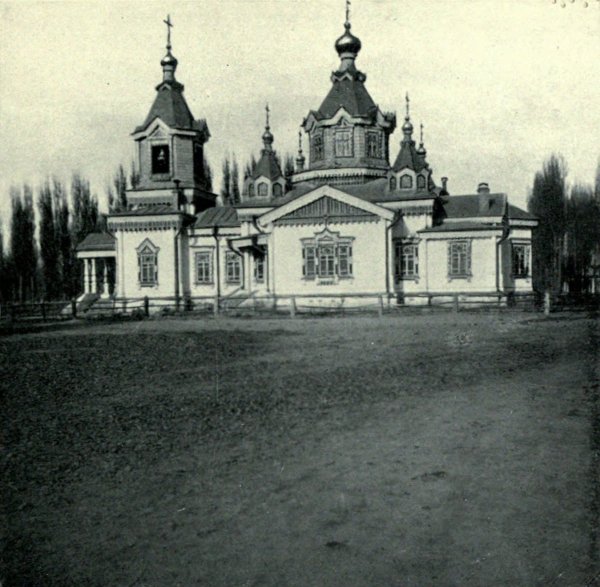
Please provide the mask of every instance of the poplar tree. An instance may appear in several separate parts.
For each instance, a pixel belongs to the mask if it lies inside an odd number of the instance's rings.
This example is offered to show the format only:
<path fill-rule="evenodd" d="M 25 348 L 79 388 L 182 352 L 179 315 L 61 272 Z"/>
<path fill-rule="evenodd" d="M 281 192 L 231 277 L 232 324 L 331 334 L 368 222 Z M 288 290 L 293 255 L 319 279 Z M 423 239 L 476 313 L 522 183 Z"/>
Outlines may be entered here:
<path fill-rule="evenodd" d="M 201 181 L 201 188 L 208 192 L 213 193 L 213 172 L 208 160 L 204 154 L 203 159 L 203 177 Z"/>
<path fill-rule="evenodd" d="M 12 298 L 21 302 L 34 297 L 36 292 L 37 254 L 35 243 L 35 219 L 32 188 L 25 183 L 22 190 L 12 187 L 10 191 L 12 213 L 11 218 L 10 252 L 13 278 L 13 289 Z"/>
<path fill-rule="evenodd" d="M 231 205 L 231 196 L 232 198 L 231 189 L 231 169 L 230 162 L 228 157 L 226 157 L 223 162 L 222 169 L 222 177 L 221 190 L 222 204 L 225 206 Z"/>
<path fill-rule="evenodd" d="M 292 176 L 295 172 L 295 168 L 294 159 L 293 155 L 288 153 L 285 157 L 285 160 L 283 172 L 285 178 L 286 184 L 286 192 L 292 189 L 293 185 L 291 179 Z"/>
<path fill-rule="evenodd" d="M 231 170 L 231 186 L 230 190 L 232 202 L 230 203 L 235 204 L 240 203 L 241 199 L 240 195 L 239 176 L 239 168 L 238 163 L 234 155 L 232 159 Z"/>
<path fill-rule="evenodd" d="M 72 274 L 76 263 L 75 252 L 73 248 L 70 225 L 69 221 L 70 217 L 69 205 L 63 185 L 58 179 L 54 178 L 53 183 L 53 189 L 54 223 L 56 234 L 56 238 L 59 256 L 60 281 L 61 287 L 60 293 L 65 297 L 69 298 L 78 293 L 73 290 L 72 283 L 73 279 Z"/>
<path fill-rule="evenodd" d="M 47 179 L 40 189 L 38 196 L 39 226 L 39 244 L 41 265 L 42 283 L 42 288 L 45 299 L 50 300 L 56 299 L 61 290 L 59 267 L 59 249 L 57 239 L 57 233 L 55 225 L 55 216 L 52 193 L 49 182 Z"/>
<path fill-rule="evenodd" d="M 535 174 L 533 188 L 528 201 L 528 210 L 539 218 L 539 226 L 533 232 L 532 242 L 533 246 L 533 274 L 534 286 L 538 289 L 543 290 L 550 289 L 557 293 L 563 289 L 564 248 L 566 228 L 566 185 L 567 167 L 564 160 L 560 155 L 553 154 L 544 163 L 542 169 Z"/>

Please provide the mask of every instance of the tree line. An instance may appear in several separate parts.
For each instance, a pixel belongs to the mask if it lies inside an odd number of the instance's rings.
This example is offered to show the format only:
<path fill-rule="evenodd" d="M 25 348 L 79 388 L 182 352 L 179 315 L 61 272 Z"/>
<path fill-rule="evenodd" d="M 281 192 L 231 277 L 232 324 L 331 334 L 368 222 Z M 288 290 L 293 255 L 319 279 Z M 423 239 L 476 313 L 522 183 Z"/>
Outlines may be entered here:
<path fill-rule="evenodd" d="M 600 271 L 600 161 L 592 183 L 577 183 L 571 186 L 567 185 L 568 165 L 562 156 L 553 154 L 544 163 L 541 170 L 536 173 L 528 201 L 528 210 L 539 219 L 539 225 L 533 232 L 533 285 L 536 290 L 558 293 L 573 292 L 578 293 L 590 291 L 593 267 Z"/>

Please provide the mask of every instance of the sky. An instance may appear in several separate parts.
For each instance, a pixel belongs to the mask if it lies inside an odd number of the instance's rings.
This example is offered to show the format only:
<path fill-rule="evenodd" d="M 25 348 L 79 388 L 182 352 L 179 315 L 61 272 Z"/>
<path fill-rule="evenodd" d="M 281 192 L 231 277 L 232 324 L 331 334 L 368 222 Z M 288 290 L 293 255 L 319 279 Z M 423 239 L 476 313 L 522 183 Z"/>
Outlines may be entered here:
<path fill-rule="evenodd" d="M 119 163 L 129 164 L 134 152 L 130 132 L 144 121 L 162 77 L 160 63 L 165 51 L 167 13 L 174 24 L 172 35 L 173 54 L 180 60 L 176 78 L 185 85 L 185 96 L 195 118 L 206 118 L 212 136 L 205 151 L 219 181 L 222 158 L 231 152 L 242 164 L 261 149 L 265 104 L 269 102 L 275 147 L 281 153 L 296 151 L 299 126 L 310 109 L 317 109 L 331 87 L 330 75 L 339 62 L 333 43 L 343 32 L 345 0 L 256 0 L 31 2 L 0 2 L 0 215 L 8 225 L 10 186 L 27 181 L 37 187 L 50 174 L 68 181 L 74 169 L 89 177 L 104 209 L 106 185 Z M 552 152 L 562 153 L 568 164 L 570 182 L 592 182 L 600 152 L 600 0 L 521 0 L 351 0 L 352 31 L 363 42 L 356 66 L 367 75 L 367 89 L 383 111 L 396 111 L 401 127 L 405 92 L 410 92 L 412 122 L 425 125 L 425 142 L 435 181 L 447 175 L 451 194 L 473 193 L 478 183 L 487 180 L 492 190 L 507 193 L 512 203 L 524 207 L 535 172 Z M 398 129 L 391 138 L 392 159 L 397 155 L 401 133 Z"/>

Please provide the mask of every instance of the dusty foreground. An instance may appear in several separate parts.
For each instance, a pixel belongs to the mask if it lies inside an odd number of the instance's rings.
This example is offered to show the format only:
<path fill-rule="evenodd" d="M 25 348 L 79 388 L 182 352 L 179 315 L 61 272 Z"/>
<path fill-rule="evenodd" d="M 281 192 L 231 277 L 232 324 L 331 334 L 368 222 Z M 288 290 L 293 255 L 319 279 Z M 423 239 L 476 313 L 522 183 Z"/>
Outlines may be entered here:
<path fill-rule="evenodd" d="M 546 319 L 517 312 L 501 316 L 449 315 L 351 319 L 155 321 L 65 328 L 61 330 L 0 337 L 2 456 L 3 553 L 0 570 L 1 585 L 148 586 L 525 586 L 600 586 L 600 477 L 599 322 L 591 318 Z"/>

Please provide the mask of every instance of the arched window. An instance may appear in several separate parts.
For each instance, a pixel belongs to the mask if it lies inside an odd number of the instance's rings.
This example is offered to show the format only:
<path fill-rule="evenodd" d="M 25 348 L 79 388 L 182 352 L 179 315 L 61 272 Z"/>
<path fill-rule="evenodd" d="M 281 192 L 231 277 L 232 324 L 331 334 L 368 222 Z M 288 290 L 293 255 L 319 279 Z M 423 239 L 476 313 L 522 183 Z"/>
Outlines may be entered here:
<path fill-rule="evenodd" d="M 323 159 L 323 138 L 321 134 L 318 134 L 314 136 L 312 143 L 312 160 L 317 161 Z"/>
<path fill-rule="evenodd" d="M 400 188 L 403 189 L 409 189 L 413 187 L 413 180 L 412 176 L 408 174 L 405 174 L 401 176 L 400 181 Z"/>
<path fill-rule="evenodd" d="M 425 189 L 426 185 L 426 180 L 424 176 L 422 175 L 418 175 L 417 178 L 417 188 L 420 189 Z"/>
<path fill-rule="evenodd" d="M 255 196 L 254 184 L 252 183 L 251 182 L 248 186 L 248 197 L 250 198 L 254 198 Z"/>
<path fill-rule="evenodd" d="M 268 187 L 267 183 L 263 182 L 261 182 L 258 186 L 258 196 L 261 197 L 267 197 L 268 195 Z"/>
<path fill-rule="evenodd" d="M 396 179 L 393 175 L 389 180 L 389 187 L 390 191 L 392 191 L 396 190 Z"/>
<path fill-rule="evenodd" d="M 275 198 L 280 197 L 283 195 L 283 190 L 281 184 L 277 183 L 276 182 L 273 186 L 273 195 Z"/>

